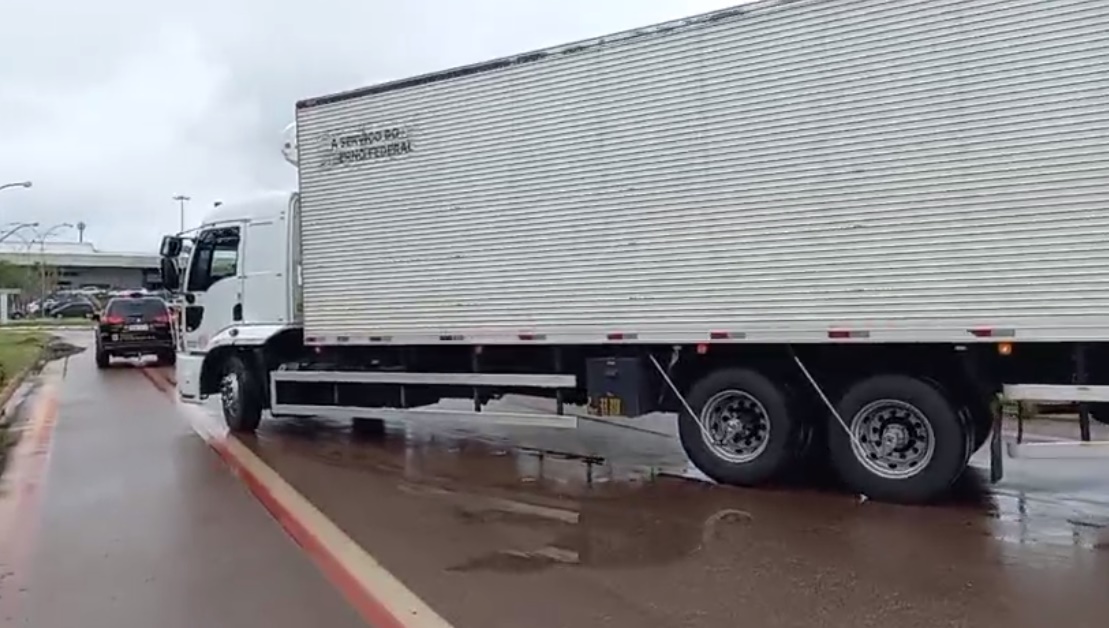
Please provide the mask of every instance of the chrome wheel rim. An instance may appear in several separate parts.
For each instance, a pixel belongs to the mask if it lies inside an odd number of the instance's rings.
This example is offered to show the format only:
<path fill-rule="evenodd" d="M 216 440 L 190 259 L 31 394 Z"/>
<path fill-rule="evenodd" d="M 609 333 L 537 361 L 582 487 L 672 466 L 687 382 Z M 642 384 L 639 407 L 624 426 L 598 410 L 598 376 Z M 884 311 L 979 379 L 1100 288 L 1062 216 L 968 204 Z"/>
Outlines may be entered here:
<path fill-rule="evenodd" d="M 226 417 L 235 417 L 239 415 L 240 397 L 240 384 L 238 378 L 235 373 L 231 372 L 225 374 L 221 382 L 221 402 Z"/>
<path fill-rule="evenodd" d="M 852 447 L 857 460 L 870 472 L 882 478 L 902 480 L 916 476 L 926 468 L 934 456 L 936 438 L 931 423 L 922 411 L 911 404 L 900 400 L 884 399 L 868 404 L 858 411 L 851 421 Z"/>
<path fill-rule="evenodd" d="M 701 411 L 702 438 L 705 443 L 717 457 L 732 463 L 747 463 L 759 457 L 768 447 L 771 427 L 769 415 L 762 403 L 752 395 L 744 391 L 728 390 L 719 393 L 708 400 Z"/>

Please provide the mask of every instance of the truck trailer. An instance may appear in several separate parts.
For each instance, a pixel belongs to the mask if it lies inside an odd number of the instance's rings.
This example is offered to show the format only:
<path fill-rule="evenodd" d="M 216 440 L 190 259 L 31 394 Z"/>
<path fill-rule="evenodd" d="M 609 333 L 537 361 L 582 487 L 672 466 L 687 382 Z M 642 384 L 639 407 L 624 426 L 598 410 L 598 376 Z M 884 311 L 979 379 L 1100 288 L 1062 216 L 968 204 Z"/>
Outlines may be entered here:
<path fill-rule="evenodd" d="M 853 0 L 777 0 L 745 5 L 613 35 L 300 101 L 285 153 L 298 170 L 298 189 L 221 204 L 195 233 L 166 236 L 162 243 L 164 281 L 183 299 L 176 381 L 185 400 L 219 394 L 229 429 L 252 432 L 267 412 L 274 416 L 415 417 L 443 399 L 465 398 L 489 420 L 573 426 L 572 403 L 599 417 L 673 413 L 689 460 L 715 481 L 748 487 L 771 482 L 811 457 L 825 455 L 847 486 L 874 499 L 920 503 L 943 497 L 992 434 L 995 479 L 1001 475 L 1000 402 L 1010 398 L 1081 401 L 1083 417 L 1109 414 L 1109 275 L 1109 12 L 1101 0 Z M 549 397 L 555 411 L 548 416 L 489 413 L 489 403 L 512 392 Z M 175 262 L 186 243 L 192 246 L 183 274 Z"/>

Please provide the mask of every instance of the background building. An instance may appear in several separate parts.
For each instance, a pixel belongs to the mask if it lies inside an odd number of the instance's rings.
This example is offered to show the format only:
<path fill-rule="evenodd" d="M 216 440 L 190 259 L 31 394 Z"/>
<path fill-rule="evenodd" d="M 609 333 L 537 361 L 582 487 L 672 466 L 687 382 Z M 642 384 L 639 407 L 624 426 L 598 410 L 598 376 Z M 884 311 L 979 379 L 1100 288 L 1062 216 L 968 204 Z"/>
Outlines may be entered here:
<path fill-rule="evenodd" d="M 29 244 L 6 241 L 0 244 L 0 261 L 23 267 L 38 269 L 40 265 L 45 267 L 49 289 L 63 289 L 98 288 L 109 290 L 139 288 L 157 289 L 161 287 L 158 256 L 154 253 L 133 253 L 100 251 L 90 242 L 47 242 L 43 245 L 37 242 Z"/>

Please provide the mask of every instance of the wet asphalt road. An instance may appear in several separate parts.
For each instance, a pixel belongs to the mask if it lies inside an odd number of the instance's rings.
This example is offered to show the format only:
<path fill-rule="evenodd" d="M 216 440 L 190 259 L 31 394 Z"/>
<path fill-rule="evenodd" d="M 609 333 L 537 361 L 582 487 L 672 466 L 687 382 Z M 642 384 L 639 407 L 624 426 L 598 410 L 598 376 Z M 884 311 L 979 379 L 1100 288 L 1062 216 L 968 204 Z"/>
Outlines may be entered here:
<path fill-rule="evenodd" d="M 357 424 L 301 419 L 266 422 L 259 435 L 241 440 L 411 589 L 457 627 L 507 627 L 846 626 L 1102 627 L 1109 624 L 1109 547 L 1101 547 L 1109 520 L 1109 461 L 1009 461 L 1007 480 L 998 487 L 986 487 L 979 472 L 970 472 L 953 504 L 917 509 L 878 504 L 832 490 L 799 487 L 774 490 L 736 490 L 684 478 L 687 462 L 661 422 L 648 426 L 659 434 L 583 421 L 577 432 L 492 428 L 430 420 L 418 426 Z M 18 626 L 358 626 L 354 612 L 191 430 L 173 403 L 136 369 L 125 367 L 98 374 L 88 353 L 71 358 L 65 378 L 42 522 Z"/>
<path fill-rule="evenodd" d="M 176 413 L 173 404 L 136 369 L 125 366 L 98 373 L 89 351 L 50 365 L 51 373 L 60 376 L 64 365 L 51 455 L 27 573 L 17 592 L 3 586 L 3 625 L 43 628 L 193 628 L 200 626 L 304 628 L 311 625 L 349 627 L 363 625 L 354 612 L 247 491 Z"/>

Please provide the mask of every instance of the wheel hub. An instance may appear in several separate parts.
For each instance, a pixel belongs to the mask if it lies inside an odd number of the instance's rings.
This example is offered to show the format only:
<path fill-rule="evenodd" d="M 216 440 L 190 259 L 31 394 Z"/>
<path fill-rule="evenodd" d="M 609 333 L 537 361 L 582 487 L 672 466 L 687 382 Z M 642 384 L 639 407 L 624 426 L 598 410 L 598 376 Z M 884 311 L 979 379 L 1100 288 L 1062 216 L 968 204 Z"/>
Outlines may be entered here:
<path fill-rule="evenodd" d="M 935 449 L 935 435 L 930 422 L 921 410 L 906 402 L 897 400 L 879 400 L 869 404 L 856 413 L 851 423 L 852 447 L 857 459 L 871 472 L 878 476 L 890 479 L 906 479 L 916 475 L 925 469 L 933 457 Z"/>
<path fill-rule="evenodd" d="M 907 429 L 902 424 L 887 424 L 882 431 L 880 442 L 880 452 L 884 457 L 902 449 L 910 442 L 911 438 Z"/>
<path fill-rule="evenodd" d="M 762 404 L 747 392 L 731 390 L 722 392 L 711 398 L 705 405 L 701 413 L 702 435 L 704 441 L 715 455 L 730 462 L 739 463 L 748 462 L 758 457 L 765 449 L 769 440 L 770 428 L 769 416 Z"/>

